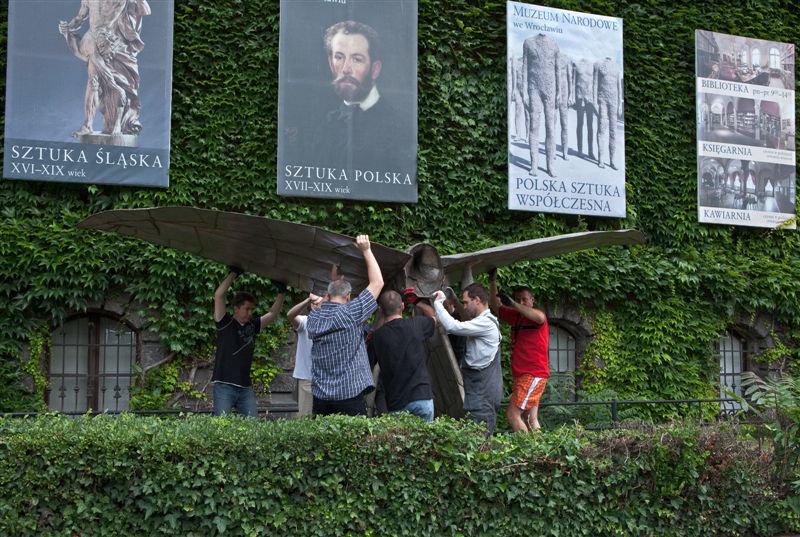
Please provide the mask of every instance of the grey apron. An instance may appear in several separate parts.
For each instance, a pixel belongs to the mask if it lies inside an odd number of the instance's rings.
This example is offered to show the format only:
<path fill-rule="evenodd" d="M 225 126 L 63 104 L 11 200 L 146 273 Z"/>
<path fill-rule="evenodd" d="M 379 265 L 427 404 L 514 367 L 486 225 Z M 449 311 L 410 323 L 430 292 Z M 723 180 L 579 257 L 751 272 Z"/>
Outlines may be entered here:
<path fill-rule="evenodd" d="M 476 422 L 482 422 L 486 424 L 488 435 L 493 434 L 496 426 L 497 412 L 501 405 L 503 394 L 503 389 L 501 365 L 501 347 L 499 346 L 492 363 L 483 369 L 475 369 L 462 365 L 461 369 L 464 387 L 464 410 L 468 417 Z"/>

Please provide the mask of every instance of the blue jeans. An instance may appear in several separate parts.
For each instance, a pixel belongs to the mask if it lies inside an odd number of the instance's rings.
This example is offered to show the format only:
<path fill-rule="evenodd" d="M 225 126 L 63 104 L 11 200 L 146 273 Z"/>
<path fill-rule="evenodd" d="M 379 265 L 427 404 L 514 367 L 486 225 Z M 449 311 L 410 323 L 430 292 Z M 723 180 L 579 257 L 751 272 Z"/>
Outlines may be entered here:
<path fill-rule="evenodd" d="M 213 384 L 213 412 L 215 416 L 226 414 L 230 414 L 235 406 L 237 413 L 244 416 L 257 417 L 257 407 L 255 395 L 252 387 L 241 387 L 223 383 L 217 382 Z"/>
<path fill-rule="evenodd" d="M 395 412 L 406 412 L 419 417 L 429 423 L 433 421 L 434 417 L 434 406 L 433 399 L 428 399 L 424 400 L 420 400 L 412 401 L 402 409 Z"/>

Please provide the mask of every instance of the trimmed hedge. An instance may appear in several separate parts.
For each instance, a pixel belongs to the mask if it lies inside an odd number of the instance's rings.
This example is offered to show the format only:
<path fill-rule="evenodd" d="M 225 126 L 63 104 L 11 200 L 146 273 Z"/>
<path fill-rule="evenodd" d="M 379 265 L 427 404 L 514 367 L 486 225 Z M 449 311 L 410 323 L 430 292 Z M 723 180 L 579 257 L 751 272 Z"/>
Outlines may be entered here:
<path fill-rule="evenodd" d="M 738 441 L 734 430 L 675 427 L 636 432 L 624 431 L 590 433 L 570 427 L 539 434 L 501 435 L 487 439 L 471 424 L 441 418 L 429 427 L 409 416 L 368 419 L 336 417 L 326 419 L 267 422 L 234 418 L 189 417 L 172 421 L 123 415 L 118 417 L 74 418 L 0 419 L 0 533 L 4 535 L 389 535 L 571 535 L 772 535 L 799 523 L 788 519 L 777 489 L 770 484 L 767 457 L 755 445 Z"/>

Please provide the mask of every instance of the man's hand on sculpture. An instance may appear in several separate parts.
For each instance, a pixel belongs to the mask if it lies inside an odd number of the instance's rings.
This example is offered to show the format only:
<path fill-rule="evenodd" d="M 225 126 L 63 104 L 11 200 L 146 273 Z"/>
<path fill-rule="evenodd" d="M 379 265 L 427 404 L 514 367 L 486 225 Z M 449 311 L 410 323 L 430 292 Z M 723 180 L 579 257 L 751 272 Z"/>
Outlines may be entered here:
<path fill-rule="evenodd" d="M 499 297 L 502 304 L 503 305 L 507 307 L 512 307 L 514 303 L 514 302 L 510 296 L 504 293 L 499 293 L 498 296 Z"/>
<path fill-rule="evenodd" d="M 277 294 L 285 294 L 287 290 L 287 287 L 285 283 L 280 281 L 274 280 L 272 284 Z"/>
<path fill-rule="evenodd" d="M 445 295 L 443 291 L 439 290 L 433 294 L 433 298 L 435 302 L 441 302 L 445 300 Z"/>
<path fill-rule="evenodd" d="M 357 248 L 363 252 L 370 250 L 370 243 L 368 235 L 358 235 L 356 239 L 356 244 Z"/>

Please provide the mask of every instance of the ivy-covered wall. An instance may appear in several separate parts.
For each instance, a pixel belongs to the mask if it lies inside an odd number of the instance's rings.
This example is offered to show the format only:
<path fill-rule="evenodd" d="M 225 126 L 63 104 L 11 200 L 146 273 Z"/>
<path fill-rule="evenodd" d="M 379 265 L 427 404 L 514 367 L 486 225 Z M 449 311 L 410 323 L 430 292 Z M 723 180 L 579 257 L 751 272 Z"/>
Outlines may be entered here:
<path fill-rule="evenodd" d="M 175 19 L 171 186 L 164 190 L 0 180 L 0 386 L 18 386 L 21 346 L 65 317 L 102 301 L 121 297 L 142 306 L 147 328 L 161 335 L 162 343 L 188 363 L 209 358 L 212 350 L 211 296 L 225 269 L 216 263 L 112 235 L 75 229 L 77 221 L 103 209 L 177 205 L 189 205 L 261 215 L 316 225 L 346 234 L 367 233 L 377 242 L 399 248 L 427 240 L 446 253 L 468 251 L 507 242 L 575 231 L 635 227 L 647 234 L 647 246 L 589 251 L 500 270 L 501 284 L 529 283 L 544 306 L 572 305 L 593 324 L 595 337 L 588 349 L 598 360 L 584 360 L 587 391 L 611 389 L 624 398 L 700 397 L 716 395 L 713 341 L 737 319 L 766 315 L 790 355 L 800 334 L 800 279 L 796 274 L 800 253 L 797 232 L 697 224 L 696 209 L 694 30 L 698 28 L 792 43 L 798 42 L 800 15 L 793 1 L 700 1 L 685 5 L 668 0 L 609 0 L 544 2 L 555 7 L 624 18 L 628 218 L 621 220 L 516 212 L 506 210 L 506 96 L 505 3 L 493 0 L 419 0 L 419 204 L 411 205 L 282 198 L 275 195 L 278 63 L 278 0 L 175 0 Z M 250 288 L 266 302 L 273 295 L 266 281 L 251 275 L 237 286 Z M 263 356 L 285 336 L 286 326 L 276 326 L 262 349 Z M 0 19 L 6 21 L 7 1 Z"/>

